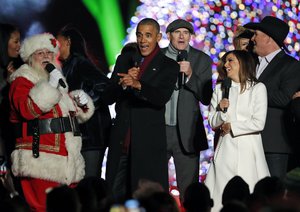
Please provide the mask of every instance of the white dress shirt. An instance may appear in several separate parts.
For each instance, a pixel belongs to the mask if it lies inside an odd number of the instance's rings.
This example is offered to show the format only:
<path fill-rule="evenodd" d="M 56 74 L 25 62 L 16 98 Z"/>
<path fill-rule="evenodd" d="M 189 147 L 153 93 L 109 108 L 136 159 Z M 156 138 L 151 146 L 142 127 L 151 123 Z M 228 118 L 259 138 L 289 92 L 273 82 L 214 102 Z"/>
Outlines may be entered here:
<path fill-rule="evenodd" d="M 281 50 L 282 49 L 279 49 L 271 53 L 264 57 L 260 57 L 260 56 L 258 57 L 259 61 L 259 63 L 256 68 L 256 78 L 258 79 L 260 75 L 261 75 L 267 66 L 271 61 Z"/>

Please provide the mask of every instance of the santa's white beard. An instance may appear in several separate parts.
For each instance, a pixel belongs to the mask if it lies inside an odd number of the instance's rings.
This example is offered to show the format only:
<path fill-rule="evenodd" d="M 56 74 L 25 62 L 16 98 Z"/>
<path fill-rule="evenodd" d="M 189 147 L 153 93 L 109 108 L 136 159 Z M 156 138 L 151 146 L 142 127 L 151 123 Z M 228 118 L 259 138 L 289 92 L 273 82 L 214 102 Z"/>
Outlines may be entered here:
<path fill-rule="evenodd" d="M 37 73 L 40 79 L 43 79 L 48 80 L 49 78 L 49 73 L 38 63 L 33 60 L 31 65 L 32 67 Z M 56 61 L 52 61 L 51 63 L 56 67 L 60 67 L 59 64 L 58 65 Z"/>

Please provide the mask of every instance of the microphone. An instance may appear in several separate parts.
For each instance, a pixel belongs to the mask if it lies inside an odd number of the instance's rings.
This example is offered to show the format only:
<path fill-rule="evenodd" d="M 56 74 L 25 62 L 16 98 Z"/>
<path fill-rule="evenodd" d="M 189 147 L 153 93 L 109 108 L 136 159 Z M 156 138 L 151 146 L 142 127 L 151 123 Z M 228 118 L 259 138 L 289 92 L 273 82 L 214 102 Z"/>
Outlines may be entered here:
<path fill-rule="evenodd" d="M 137 68 L 139 67 L 142 62 L 142 58 L 143 59 L 140 53 L 137 51 L 132 57 L 133 66 Z"/>
<path fill-rule="evenodd" d="M 187 61 L 188 55 L 187 51 L 186 50 L 182 50 L 178 52 L 177 60 L 178 61 L 176 62 Z M 179 89 L 183 86 L 185 85 L 186 81 L 186 76 L 184 72 L 180 72 L 178 76 L 178 85 Z"/>
<path fill-rule="evenodd" d="M 223 98 L 224 98 L 228 99 L 229 97 L 229 92 L 232 82 L 230 78 L 226 77 L 226 79 L 225 77 L 222 83 L 222 87 L 224 88 L 224 93 Z M 226 113 L 227 111 L 227 107 L 226 109 L 225 107 L 223 112 Z"/>
<path fill-rule="evenodd" d="M 54 64 L 48 63 L 45 68 L 48 72 L 49 73 L 50 73 L 57 68 L 53 65 Z M 63 87 L 64 88 L 66 88 L 66 85 L 62 78 L 60 78 L 59 81 L 59 85 Z"/>

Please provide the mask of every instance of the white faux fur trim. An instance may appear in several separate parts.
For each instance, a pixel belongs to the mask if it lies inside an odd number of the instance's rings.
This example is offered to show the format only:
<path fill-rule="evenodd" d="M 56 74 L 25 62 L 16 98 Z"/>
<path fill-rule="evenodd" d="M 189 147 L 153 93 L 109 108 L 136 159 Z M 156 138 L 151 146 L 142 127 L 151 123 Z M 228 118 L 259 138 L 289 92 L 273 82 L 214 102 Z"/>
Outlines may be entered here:
<path fill-rule="evenodd" d="M 31 98 L 37 105 L 41 110 L 43 112 L 49 112 L 60 100 L 62 95 L 61 94 L 58 89 L 57 89 L 53 87 L 46 81 L 40 81 L 34 85 L 34 87 L 30 90 L 29 95 Z"/>
<path fill-rule="evenodd" d="M 50 51 L 54 52 L 55 56 L 58 54 L 59 48 L 59 43 L 52 34 L 48 33 L 44 33 L 40 34 L 34 35 L 23 40 L 20 51 L 20 55 L 24 62 L 25 61 L 26 62 L 30 56 L 31 55 L 37 50 L 46 48 L 47 49 Z"/>
<path fill-rule="evenodd" d="M 37 158 L 32 157 L 32 151 L 23 149 L 14 150 L 12 154 L 12 171 L 15 176 L 26 177 L 30 177 L 48 180 L 68 185 L 75 182 L 79 182 L 84 176 L 84 160 L 80 152 L 81 148 L 81 137 L 75 137 L 69 132 L 64 134 L 66 138 L 66 146 L 68 154 L 67 156 L 64 156 L 50 153 L 40 152 L 40 156 Z"/>
<path fill-rule="evenodd" d="M 77 111 L 75 110 L 77 110 L 75 101 L 70 97 L 68 93 L 63 92 L 62 95 L 61 101 L 59 102 L 59 106 L 62 112 L 63 116 L 68 116 L 70 115 L 70 111 L 75 112 Z"/>
<path fill-rule="evenodd" d="M 26 64 L 24 64 L 18 69 L 10 76 L 9 81 L 10 83 L 14 81 L 16 78 L 21 77 L 25 78 L 34 84 L 34 86 L 30 91 L 29 95 L 35 103 L 42 110 L 40 111 L 46 112 L 50 111 L 53 107 L 53 106 L 59 102 L 61 98 L 61 93 L 55 88 L 50 85 L 44 77 L 40 76 L 36 71 Z"/>
<path fill-rule="evenodd" d="M 16 71 L 11 74 L 8 80 L 10 84 L 14 80 L 19 77 L 23 77 L 30 81 L 34 84 L 35 84 L 39 81 L 42 80 L 42 77 L 37 74 L 37 72 L 32 69 L 29 65 L 25 64 L 21 65 Z"/>
<path fill-rule="evenodd" d="M 79 123 L 83 123 L 87 121 L 94 113 L 95 109 L 93 101 L 90 97 L 91 96 L 87 95 L 88 97 L 87 110 L 83 110 L 81 107 L 77 107 L 77 111 L 76 116 Z M 70 91 L 70 95 L 74 100 L 74 96 L 83 90 L 75 90 L 71 92 Z"/>
<path fill-rule="evenodd" d="M 68 116 L 70 111 L 76 111 L 75 103 L 73 103 L 73 100 L 69 97 L 68 93 L 68 86 L 66 82 L 67 87 L 63 89 L 60 85 L 57 89 L 53 87 L 43 78 L 35 71 L 31 67 L 26 64 L 24 64 L 10 76 L 9 81 L 11 84 L 14 80 L 19 77 L 23 77 L 32 82 L 35 86 L 31 90 L 29 94 L 33 100 L 43 112 L 47 112 L 51 110 L 55 104 L 59 103 L 62 110 L 63 116 Z"/>

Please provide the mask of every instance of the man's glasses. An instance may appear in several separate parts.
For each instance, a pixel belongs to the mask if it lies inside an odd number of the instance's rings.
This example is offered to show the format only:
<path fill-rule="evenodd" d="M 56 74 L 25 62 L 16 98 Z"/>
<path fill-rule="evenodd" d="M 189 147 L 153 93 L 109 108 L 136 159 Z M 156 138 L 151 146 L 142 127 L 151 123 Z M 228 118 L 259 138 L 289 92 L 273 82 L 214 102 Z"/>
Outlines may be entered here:
<path fill-rule="evenodd" d="M 37 51 L 33 53 L 35 54 L 34 55 L 38 56 L 39 57 L 46 57 L 51 56 L 52 57 L 54 53 L 55 52 L 47 51 Z"/>

